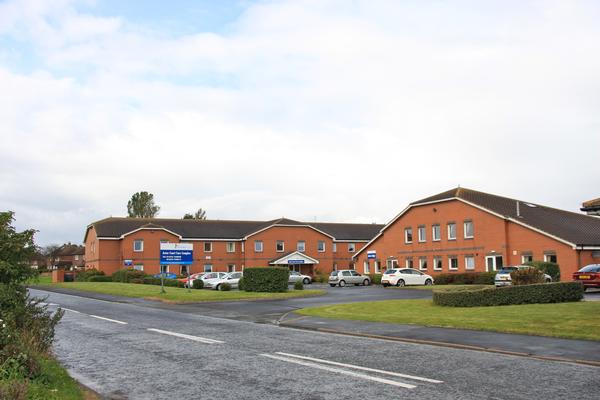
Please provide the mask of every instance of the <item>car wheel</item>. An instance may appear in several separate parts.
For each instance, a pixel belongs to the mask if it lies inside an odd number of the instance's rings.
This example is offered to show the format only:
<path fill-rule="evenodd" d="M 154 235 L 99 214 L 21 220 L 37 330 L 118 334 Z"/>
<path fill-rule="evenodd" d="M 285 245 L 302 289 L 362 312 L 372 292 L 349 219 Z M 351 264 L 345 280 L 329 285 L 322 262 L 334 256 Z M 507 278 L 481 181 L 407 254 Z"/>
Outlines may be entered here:
<path fill-rule="evenodd" d="M 220 287 L 220 285 L 218 285 L 214 288 L 218 291 L 221 290 Z"/>
<path fill-rule="evenodd" d="M 330 284 L 330 287 L 334 287 L 337 285 L 335 284 Z"/>
<path fill-rule="evenodd" d="M 399 279 L 396 284 L 396 286 L 400 287 L 404 287 L 405 285 L 405 281 L 401 279 Z"/>
<path fill-rule="evenodd" d="M 371 284 L 370 283 L 368 279 L 365 279 L 363 282 L 363 286 L 367 286 Z"/>
<path fill-rule="evenodd" d="M 432 285 L 432 280 L 430 279 L 426 279 L 425 284 L 427 286 Z"/>
<path fill-rule="evenodd" d="M 310 279 L 308 278 L 304 278 L 303 283 L 304 284 L 306 285 L 311 283 Z"/>
<path fill-rule="evenodd" d="M 547 283 L 551 283 L 552 281 L 552 279 L 546 279 L 545 283 L 546 282 Z"/>
<path fill-rule="evenodd" d="M 344 287 L 346 284 L 347 283 L 343 280 L 342 279 L 339 283 L 340 288 L 341 287 Z"/>

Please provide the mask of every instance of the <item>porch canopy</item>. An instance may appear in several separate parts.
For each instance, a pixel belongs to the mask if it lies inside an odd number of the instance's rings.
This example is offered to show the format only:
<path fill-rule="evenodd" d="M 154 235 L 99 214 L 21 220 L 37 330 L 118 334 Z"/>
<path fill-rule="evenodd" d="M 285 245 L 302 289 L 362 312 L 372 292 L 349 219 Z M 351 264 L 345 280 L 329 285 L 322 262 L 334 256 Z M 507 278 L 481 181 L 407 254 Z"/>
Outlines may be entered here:
<path fill-rule="evenodd" d="M 304 265 L 319 264 L 319 261 L 299 251 L 296 251 L 283 255 L 280 257 L 269 262 L 270 265 L 288 265 L 286 266 Z"/>

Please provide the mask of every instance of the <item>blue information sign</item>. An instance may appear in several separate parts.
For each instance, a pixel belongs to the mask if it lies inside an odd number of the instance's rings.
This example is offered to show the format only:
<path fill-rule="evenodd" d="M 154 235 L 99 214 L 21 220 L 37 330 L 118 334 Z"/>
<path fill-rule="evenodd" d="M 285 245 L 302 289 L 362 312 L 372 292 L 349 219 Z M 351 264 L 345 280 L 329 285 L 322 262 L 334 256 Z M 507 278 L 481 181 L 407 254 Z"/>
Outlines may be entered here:
<path fill-rule="evenodd" d="M 190 243 L 160 243 L 160 264 L 163 265 L 179 264 L 182 265 L 189 265 L 193 263 L 193 245 Z"/>
<path fill-rule="evenodd" d="M 288 259 L 288 264 L 304 264 L 305 262 L 305 260 L 301 259 L 293 260 L 295 259 L 290 259 L 289 261 Z"/>
<path fill-rule="evenodd" d="M 375 259 L 377 258 L 376 253 L 376 251 L 374 250 L 370 251 L 368 251 L 367 254 L 367 258 L 370 259 Z"/>

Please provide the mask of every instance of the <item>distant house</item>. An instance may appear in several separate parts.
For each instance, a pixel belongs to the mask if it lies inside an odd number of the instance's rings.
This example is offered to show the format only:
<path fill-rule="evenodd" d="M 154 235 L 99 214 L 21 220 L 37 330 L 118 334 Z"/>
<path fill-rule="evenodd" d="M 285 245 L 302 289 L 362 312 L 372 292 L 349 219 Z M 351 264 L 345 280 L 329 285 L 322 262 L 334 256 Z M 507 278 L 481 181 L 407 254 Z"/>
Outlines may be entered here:
<path fill-rule="evenodd" d="M 69 270 L 74 269 L 83 268 L 85 265 L 85 246 L 73 244 L 69 243 L 64 244 L 56 251 L 55 255 L 48 264 L 55 268 L 64 268 Z"/>
<path fill-rule="evenodd" d="M 581 211 L 585 212 L 589 215 L 598 216 L 600 216 L 600 198 L 595 199 L 587 201 L 583 203 L 582 202 L 582 206 Z"/>

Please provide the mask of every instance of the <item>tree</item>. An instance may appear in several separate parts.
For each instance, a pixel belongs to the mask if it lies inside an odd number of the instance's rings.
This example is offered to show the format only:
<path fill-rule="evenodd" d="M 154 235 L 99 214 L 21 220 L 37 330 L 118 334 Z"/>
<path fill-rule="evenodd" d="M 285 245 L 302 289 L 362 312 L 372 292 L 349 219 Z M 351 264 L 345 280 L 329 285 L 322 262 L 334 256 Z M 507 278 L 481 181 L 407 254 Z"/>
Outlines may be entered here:
<path fill-rule="evenodd" d="M 54 266 L 58 254 L 62 248 L 62 246 L 57 244 L 50 244 L 41 249 L 41 253 L 46 260 L 46 261 L 49 265 L 50 266 Z"/>
<path fill-rule="evenodd" d="M 29 267 L 29 260 L 35 255 L 36 249 L 33 239 L 36 230 L 28 230 L 18 233 L 12 225 L 14 218 L 14 213 L 9 211 L 7 212 L 0 212 L 0 282 L 5 288 L 18 291 L 22 294 L 26 293 L 23 284 L 28 280 L 37 274 Z"/>
<path fill-rule="evenodd" d="M 193 214 L 186 213 L 183 217 L 183 219 L 191 219 L 202 220 L 206 220 L 206 211 L 201 208 L 200 208 Z"/>
<path fill-rule="evenodd" d="M 160 207 L 154 204 L 154 198 L 153 194 L 144 191 L 133 194 L 127 205 L 128 215 L 129 217 L 138 218 L 151 218 L 155 217 L 159 213 Z"/>

